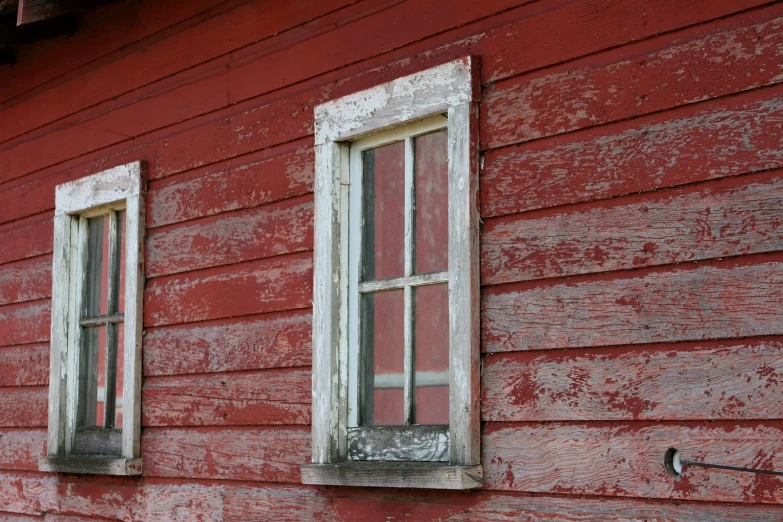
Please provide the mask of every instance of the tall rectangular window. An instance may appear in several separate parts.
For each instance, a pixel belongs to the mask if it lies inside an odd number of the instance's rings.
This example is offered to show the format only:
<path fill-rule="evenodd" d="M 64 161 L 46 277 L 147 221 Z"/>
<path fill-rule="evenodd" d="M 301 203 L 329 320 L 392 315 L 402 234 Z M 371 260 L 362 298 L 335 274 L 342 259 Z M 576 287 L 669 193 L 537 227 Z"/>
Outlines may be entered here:
<path fill-rule="evenodd" d="M 315 264 L 313 326 L 313 464 L 302 467 L 303 483 L 319 484 L 467 489 L 482 485 L 479 437 L 478 219 L 477 208 L 478 168 L 478 68 L 473 58 L 464 58 L 317 106 L 316 112 Z"/>
<path fill-rule="evenodd" d="M 142 168 L 138 161 L 58 186 L 56 192 L 53 282 L 48 456 L 40 460 L 40 470 L 49 471 L 127 475 L 141 473 L 141 461 L 139 456 L 141 329 L 142 318 L 144 210 Z"/>
<path fill-rule="evenodd" d="M 432 460 L 437 452 L 441 461 L 449 458 L 443 441 L 448 439 L 449 409 L 448 244 L 448 118 L 444 115 L 437 115 L 421 121 L 350 143 L 350 160 L 348 290 L 349 322 L 349 398 L 348 441 L 349 455 L 358 460 L 423 460 Z M 385 426 L 414 426 L 433 447 L 396 448 L 393 452 L 376 439 L 385 439 L 389 430 L 373 428 Z M 378 452 L 367 451 L 367 447 L 378 448 Z"/>

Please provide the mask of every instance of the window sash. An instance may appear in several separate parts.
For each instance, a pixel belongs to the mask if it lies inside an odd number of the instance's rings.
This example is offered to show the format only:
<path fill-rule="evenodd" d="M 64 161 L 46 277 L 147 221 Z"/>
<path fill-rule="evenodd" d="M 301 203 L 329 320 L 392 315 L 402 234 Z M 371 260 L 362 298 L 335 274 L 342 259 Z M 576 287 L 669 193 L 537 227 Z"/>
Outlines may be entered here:
<path fill-rule="evenodd" d="M 90 233 L 89 220 L 108 216 L 108 263 L 106 281 L 100 273 L 101 287 L 106 286 L 106 315 L 89 315 L 87 308 L 87 284 L 83 290 L 79 324 L 82 341 L 79 347 L 80 351 L 81 368 L 91 371 L 94 365 L 98 371 L 100 345 L 96 348 L 88 345 L 89 336 L 85 335 L 87 328 L 106 327 L 106 349 L 103 372 L 104 378 L 103 420 L 101 426 L 88 426 L 88 416 L 92 417 L 94 405 L 91 397 L 97 393 L 97 379 L 88 390 L 87 384 L 80 375 L 80 392 L 76 409 L 78 418 L 74 442 L 74 452 L 83 453 L 93 446 L 99 454 L 121 454 L 122 448 L 121 436 L 103 436 L 101 444 L 94 443 L 99 436 L 92 433 L 98 430 L 114 430 L 115 421 L 117 365 L 123 361 L 117 361 L 118 341 L 118 324 L 124 323 L 124 314 L 119 312 L 119 293 L 121 253 L 121 230 L 128 227 L 119 221 L 119 213 L 126 209 L 123 204 L 111 207 L 107 212 L 87 217 L 84 213 L 79 218 L 79 228 L 80 240 L 89 246 L 82 254 L 88 258 L 77 264 L 85 267 L 84 280 L 89 281 L 96 281 L 96 274 L 87 273 L 91 265 L 89 261 L 103 255 L 103 250 L 99 251 L 96 243 L 90 241 Z M 86 429 L 91 431 L 90 443 L 79 442 L 85 436 L 79 432 Z M 104 296 L 100 295 L 98 299 L 102 301 Z M 90 355 L 85 352 L 91 350 Z"/>
<path fill-rule="evenodd" d="M 363 376 L 360 302 L 362 294 L 393 289 L 403 289 L 403 330 L 404 369 L 403 398 L 403 426 L 413 426 L 415 418 L 415 367 L 413 287 L 439 283 L 448 283 L 448 271 L 431 274 L 414 275 L 415 221 L 414 199 L 415 195 L 414 170 L 415 154 L 413 142 L 416 137 L 448 128 L 448 117 L 439 114 L 396 128 L 384 131 L 350 143 L 350 159 L 348 179 L 349 188 L 348 251 L 348 324 L 349 331 L 348 346 L 348 427 L 356 427 L 364 423 L 363 415 L 372 408 L 368 403 L 371 398 L 367 390 L 374 385 L 374 378 L 368 375 Z M 404 140 L 405 152 L 404 173 L 404 275 L 393 279 L 360 281 L 360 274 L 363 261 L 363 201 L 364 177 L 362 155 L 364 151 Z"/>

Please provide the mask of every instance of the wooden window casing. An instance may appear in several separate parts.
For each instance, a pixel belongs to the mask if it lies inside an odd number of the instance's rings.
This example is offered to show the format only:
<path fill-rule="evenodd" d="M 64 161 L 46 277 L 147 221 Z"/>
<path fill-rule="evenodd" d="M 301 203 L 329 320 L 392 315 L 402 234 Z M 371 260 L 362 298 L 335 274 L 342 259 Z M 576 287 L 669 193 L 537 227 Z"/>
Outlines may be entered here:
<path fill-rule="evenodd" d="M 144 273 L 143 265 L 144 221 L 144 182 L 141 162 L 134 162 L 57 186 L 55 208 L 49 406 L 47 456 L 39 459 L 39 470 L 44 471 L 122 475 L 141 475 L 140 439 L 141 344 Z M 95 232 L 90 233 L 90 227 L 97 219 L 105 219 L 108 226 L 108 246 L 103 250 Z M 105 368 L 103 416 L 96 420 L 97 383 L 101 368 Z M 87 333 L 105 327 L 105 360 L 99 368 L 99 348 Z M 122 428 L 114 429 L 115 398 L 122 413 Z M 106 272 L 97 273 L 98 258 L 105 255 Z M 115 393 L 117 376 L 122 374 L 122 394 Z M 91 280 L 97 277 L 106 289 L 96 291 Z M 89 308 L 89 304 L 98 300 L 103 308 Z M 124 288 L 118 288 L 124 268 Z M 118 342 L 122 347 L 122 357 L 118 358 Z"/>
<path fill-rule="evenodd" d="M 478 176 L 478 63 L 474 57 L 467 57 L 320 105 L 315 110 L 316 179 L 315 186 L 315 255 L 313 315 L 313 383 L 312 464 L 302 466 L 302 482 L 311 484 L 462 489 L 481 487 L 484 479 L 480 458 L 479 384 L 480 359 L 479 355 Z M 362 281 L 356 276 L 361 239 L 357 234 L 357 173 L 358 151 L 397 140 L 406 140 L 406 179 L 410 174 L 410 137 L 441 128 L 448 129 L 448 271 L 416 275 L 411 271 L 410 224 L 410 196 L 406 194 L 406 270 L 400 277 Z M 405 292 L 405 423 L 400 426 L 364 426 L 359 422 L 361 394 L 357 332 L 357 295 L 398 288 Z M 449 383 L 449 426 L 418 425 L 412 422 L 410 313 L 411 289 L 423 285 L 448 283 Z M 421 375 L 423 379 L 439 379 L 436 375 Z"/>

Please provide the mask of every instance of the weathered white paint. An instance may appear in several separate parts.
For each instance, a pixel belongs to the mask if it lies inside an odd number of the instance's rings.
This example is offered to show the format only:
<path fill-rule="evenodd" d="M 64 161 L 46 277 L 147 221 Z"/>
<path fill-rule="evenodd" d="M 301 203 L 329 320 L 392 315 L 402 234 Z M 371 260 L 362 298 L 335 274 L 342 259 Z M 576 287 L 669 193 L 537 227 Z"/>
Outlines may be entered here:
<path fill-rule="evenodd" d="M 445 111 L 450 107 L 474 100 L 478 93 L 473 76 L 477 70 L 473 56 L 454 61 L 325 103 L 315 108 L 315 144 L 319 145 L 332 141 L 341 141 L 353 139 L 365 134 Z"/>
<path fill-rule="evenodd" d="M 455 466 L 437 462 L 376 462 L 348 461 L 334 464 L 301 466 L 303 484 L 406 488 L 455 489 L 469 489 L 480 488 L 483 484 L 483 469 L 482 465 L 470 466 Z"/>
<path fill-rule="evenodd" d="M 142 190 L 141 162 L 134 162 L 112 168 L 87 177 L 62 184 L 57 186 L 55 192 L 55 214 L 81 214 L 101 206 L 121 202 L 131 196 L 140 194 Z"/>
<path fill-rule="evenodd" d="M 410 487 L 477 488 L 482 482 L 479 439 L 478 232 L 477 198 L 478 180 L 478 65 L 475 58 L 468 57 L 320 105 L 315 109 L 316 155 L 315 211 L 315 253 L 313 315 L 313 465 L 301 468 L 304 483 Z M 412 275 L 412 228 L 406 224 L 406 273 L 398 282 L 401 288 L 448 281 L 450 305 L 450 440 L 449 458 L 451 466 L 430 467 L 382 466 L 345 466 L 347 426 L 357 426 L 358 386 L 358 305 L 360 292 L 372 291 L 379 282 L 358 283 L 361 249 L 361 151 L 432 130 L 449 126 L 449 271 L 424 277 Z M 406 155 L 413 159 L 413 151 L 409 144 Z M 412 357 L 408 374 L 412 376 Z"/>
<path fill-rule="evenodd" d="M 125 296 L 124 311 L 125 315 L 124 336 L 125 347 L 123 365 L 124 372 L 123 391 L 123 404 L 124 420 L 122 432 L 122 452 L 126 459 L 140 458 L 141 392 L 143 319 L 144 261 L 145 214 L 144 192 L 128 196 L 126 203 L 126 245 Z"/>
<path fill-rule="evenodd" d="M 315 237 L 314 242 L 313 349 L 313 386 L 312 461 L 317 464 L 337 461 L 343 453 L 340 448 L 345 421 L 340 399 L 340 370 L 339 366 L 341 322 L 347 320 L 346 314 L 341 314 L 347 281 L 346 264 L 341 262 L 343 254 L 340 243 L 343 228 L 347 228 L 347 219 L 341 216 L 346 212 L 340 175 L 345 170 L 342 166 L 344 159 L 343 146 L 337 143 L 331 142 L 316 146 L 316 166 L 314 216 Z"/>
<path fill-rule="evenodd" d="M 449 308 L 450 380 L 449 388 L 450 400 L 450 463 L 454 465 L 475 465 L 481 463 L 480 446 L 480 280 L 479 263 L 478 168 L 478 104 L 465 103 L 449 109 L 449 168 L 448 181 L 449 241 L 448 254 L 449 276 Z"/>
<path fill-rule="evenodd" d="M 144 184 L 141 162 L 134 162 L 58 186 L 56 190 L 54 241 L 49 405 L 47 457 L 40 459 L 39 468 L 43 471 L 81 472 L 119 474 L 139 474 L 141 467 L 139 459 L 142 315 L 144 273 L 143 260 L 144 228 Z M 123 434 L 123 458 L 113 462 L 77 463 L 70 455 L 76 427 L 80 338 L 80 326 L 87 246 L 87 217 L 107 208 L 126 208 L 126 238 L 125 341 L 123 408 L 125 415 Z M 93 457 L 79 457 L 82 461 Z"/>

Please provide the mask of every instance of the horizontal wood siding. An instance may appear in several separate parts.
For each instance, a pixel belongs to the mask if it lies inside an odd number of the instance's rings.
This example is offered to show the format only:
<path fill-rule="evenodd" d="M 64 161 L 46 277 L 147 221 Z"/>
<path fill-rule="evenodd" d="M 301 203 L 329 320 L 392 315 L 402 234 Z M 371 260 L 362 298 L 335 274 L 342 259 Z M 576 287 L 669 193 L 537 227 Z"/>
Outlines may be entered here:
<path fill-rule="evenodd" d="M 783 3 L 770 0 L 451 0 L 175 0 L 168 2 L 119 2 L 82 12 L 77 34 L 19 48 L 17 64 L 0 66 L 0 519 L 24 521 L 143 520 L 505 521 L 600 520 L 754 521 L 783 520 L 783 480 L 775 477 L 688 467 L 677 481 L 665 474 L 662 454 L 674 446 L 689 460 L 783 471 L 783 122 Z M 310 461 L 313 245 L 314 105 L 468 55 L 480 57 L 482 90 L 480 107 L 481 321 L 482 358 L 481 397 L 483 490 L 467 493 L 301 485 L 300 466 Z M 142 414 L 143 478 L 39 473 L 46 442 L 54 186 L 136 159 L 147 162 Z"/>

